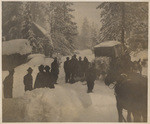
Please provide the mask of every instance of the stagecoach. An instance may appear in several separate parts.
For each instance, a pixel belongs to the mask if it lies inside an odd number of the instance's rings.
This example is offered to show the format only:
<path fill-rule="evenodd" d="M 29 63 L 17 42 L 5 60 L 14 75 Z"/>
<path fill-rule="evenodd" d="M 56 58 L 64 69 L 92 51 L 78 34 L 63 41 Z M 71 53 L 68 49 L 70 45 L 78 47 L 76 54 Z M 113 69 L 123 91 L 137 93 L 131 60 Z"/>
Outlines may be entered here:
<path fill-rule="evenodd" d="M 96 66 L 97 72 L 97 76 L 103 75 L 107 73 L 108 71 L 110 66 L 110 62 L 115 59 L 118 58 L 120 58 L 123 54 L 124 56 L 124 50 L 123 46 L 120 42 L 116 41 L 104 41 L 106 42 L 101 42 L 101 43 L 95 46 L 94 47 L 94 51 L 95 57 L 94 61 Z"/>

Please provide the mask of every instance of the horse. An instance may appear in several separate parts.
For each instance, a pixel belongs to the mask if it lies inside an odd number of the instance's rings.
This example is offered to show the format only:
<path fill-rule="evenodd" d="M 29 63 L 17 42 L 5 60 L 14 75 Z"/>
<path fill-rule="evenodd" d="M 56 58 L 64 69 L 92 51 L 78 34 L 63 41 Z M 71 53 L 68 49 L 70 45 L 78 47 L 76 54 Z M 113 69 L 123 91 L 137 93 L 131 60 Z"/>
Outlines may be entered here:
<path fill-rule="evenodd" d="M 147 77 L 143 77 L 142 75 L 133 72 L 127 75 L 125 74 L 119 74 L 115 71 L 117 70 L 112 70 L 114 71 L 109 71 L 105 79 L 105 84 L 108 86 L 113 83 L 115 82 L 114 87 L 115 94 L 117 103 L 116 104 L 118 113 L 119 121 L 119 122 L 126 121 L 131 122 L 131 113 L 133 116 L 133 118 L 135 122 L 141 122 L 139 121 L 147 122 Z M 123 109 L 127 110 L 127 121 L 123 116 L 122 111 Z M 143 120 L 141 118 L 142 116 Z"/>
<path fill-rule="evenodd" d="M 140 59 L 137 61 L 132 62 L 132 69 L 137 72 L 139 71 L 140 74 L 142 74 L 142 70 L 141 59 Z"/>

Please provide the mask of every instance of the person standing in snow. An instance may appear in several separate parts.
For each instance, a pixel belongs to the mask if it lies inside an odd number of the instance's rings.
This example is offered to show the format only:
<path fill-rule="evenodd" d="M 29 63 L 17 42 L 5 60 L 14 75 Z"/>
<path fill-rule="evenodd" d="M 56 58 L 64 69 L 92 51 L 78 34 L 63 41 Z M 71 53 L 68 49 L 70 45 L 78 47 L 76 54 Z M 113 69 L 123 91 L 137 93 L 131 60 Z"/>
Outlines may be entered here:
<path fill-rule="evenodd" d="M 39 88 L 40 88 L 44 87 L 45 83 L 45 77 L 44 66 L 42 65 L 40 65 L 38 69 L 39 69 L 39 73 L 37 74 L 34 86 L 34 89 Z"/>
<path fill-rule="evenodd" d="M 59 65 L 57 59 L 57 57 L 55 57 L 54 60 L 51 65 L 51 72 L 53 76 L 54 81 L 53 79 L 55 85 L 56 83 L 57 85 L 57 81 L 59 72 Z"/>
<path fill-rule="evenodd" d="M 85 77 L 89 64 L 89 62 L 87 58 L 85 57 L 84 56 L 83 65 L 83 69 L 84 77 Z"/>
<path fill-rule="evenodd" d="M 83 77 L 83 65 L 84 67 L 83 63 L 82 59 L 83 58 L 79 57 L 78 66 L 78 75 L 79 77 Z"/>
<path fill-rule="evenodd" d="M 86 73 L 86 77 L 87 85 L 88 88 L 87 93 L 91 93 L 94 87 L 94 82 L 96 79 L 96 74 L 95 63 L 90 63 Z"/>
<path fill-rule="evenodd" d="M 29 67 L 27 70 L 28 71 L 27 75 L 24 76 L 24 80 L 25 90 L 26 91 L 30 90 L 29 91 L 33 90 L 32 86 L 33 84 L 33 79 L 31 74 L 32 74 L 33 69 Z"/>
<path fill-rule="evenodd" d="M 76 53 L 74 56 L 74 66 L 75 76 L 79 75 L 78 74 L 78 59 L 76 57 Z"/>
<path fill-rule="evenodd" d="M 12 98 L 12 93 L 13 85 L 13 81 L 14 69 L 10 70 L 9 69 L 9 74 L 5 79 L 3 82 L 4 87 L 3 91 L 4 89 L 4 98 Z"/>
<path fill-rule="evenodd" d="M 49 72 L 50 68 L 49 66 L 45 66 L 45 68 L 44 68 L 46 72 L 45 73 L 45 87 L 54 88 L 56 87 L 54 87 L 53 78 L 51 73 L 50 70 Z"/>
<path fill-rule="evenodd" d="M 69 57 L 67 57 L 65 63 L 64 61 L 64 65 L 65 79 L 66 83 L 68 83 L 70 79 L 70 66 L 69 68 L 70 64 Z"/>
<path fill-rule="evenodd" d="M 74 57 L 73 55 L 70 61 L 70 68 L 71 72 L 70 83 L 75 83 L 75 79 L 77 68 L 77 63 L 78 59 L 77 61 L 76 56 L 75 54 Z"/>

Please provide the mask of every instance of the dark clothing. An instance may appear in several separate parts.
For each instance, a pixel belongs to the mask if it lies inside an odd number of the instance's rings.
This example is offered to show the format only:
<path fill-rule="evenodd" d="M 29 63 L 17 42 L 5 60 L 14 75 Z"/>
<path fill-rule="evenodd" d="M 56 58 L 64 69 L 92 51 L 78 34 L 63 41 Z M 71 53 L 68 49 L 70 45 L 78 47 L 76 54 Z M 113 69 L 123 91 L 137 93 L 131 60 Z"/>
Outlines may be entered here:
<path fill-rule="evenodd" d="M 70 71 L 69 66 L 69 62 L 71 61 L 67 60 L 69 61 L 65 61 L 64 64 L 64 69 L 65 73 Z"/>
<path fill-rule="evenodd" d="M 70 61 L 70 72 L 71 70 L 70 74 L 71 78 L 70 79 L 70 83 L 75 83 L 75 77 L 77 73 L 77 60 L 74 58 L 73 57 Z"/>
<path fill-rule="evenodd" d="M 75 63 L 74 68 L 75 72 L 75 76 L 77 76 L 78 72 L 78 59 L 76 58 L 74 58 L 74 65 Z"/>
<path fill-rule="evenodd" d="M 68 60 L 69 61 L 65 61 L 64 64 L 65 77 L 66 84 L 67 83 L 68 83 L 70 79 L 70 72 L 71 74 L 70 69 L 70 61 Z"/>
<path fill-rule="evenodd" d="M 96 79 L 96 71 L 94 67 L 89 67 L 86 73 L 86 78 L 88 90 L 88 92 L 92 92 L 92 91 L 94 87 L 94 82 Z"/>
<path fill-rule="evenodd" d="M 89 63 L 87 59 L 86 58 L 83 62 L 83 69 L 84 77 L 86 74 L 88 69 Z"/>
<path fill-rule="evenodd" d="M 39 72 L 37 75 L 34 86 L 34 89 L 38 88 L 42 88 L 45 87 L 45 83 L 46 85 L 45 80 L 45 76 L 44 72 Z"/>
<path fill-rule="evenodd" d="M 66 73 L 65 75 L 65 79 L 66 83 L 69 83 L 70 81 L 70 73 Z"/>
<path fill-rule="evenodd" d="M 92 92 L 92 91 L 94 87 L 94 81 L 87 81 L 88 93 L 91 92 Z"/>
<path fill-rule="evenodd" d="M 7 98 L 12 98 L 12 94 L 13 84 L 13 75 L 8 75 L 3 82 L 4 88 L 4 97 Z"/>
<path fill-rule="evenodd" d="M 29 90 L 30 92 L 33 88 L 32 87 L 33 83 L 33 79 L 31 74 L 28 74 L 24 76 L 24 79 L 25 91 Z"/>
<path fill-rule="evenodd" d="M 54 88 L 56 88 L 54 86 L 52 73 L 50 72 L 45 72 L 45 87 Z"/>
<path fill-rule="evenodd" d="M 58 62 L 54 60 L 51 65 L 51 72 L 53 76 L 53 80 L 55 84 L 56 83 L 58 78 L 59 70 L 59 66 Z"/>
<path fill-rule="evenodd" d="M 83 69 L 84 65 L 83 61 L 80 61 L 79 59 L 78 64 L 78 75 L 79 77 L 83 77 L 84 73 Z"/>

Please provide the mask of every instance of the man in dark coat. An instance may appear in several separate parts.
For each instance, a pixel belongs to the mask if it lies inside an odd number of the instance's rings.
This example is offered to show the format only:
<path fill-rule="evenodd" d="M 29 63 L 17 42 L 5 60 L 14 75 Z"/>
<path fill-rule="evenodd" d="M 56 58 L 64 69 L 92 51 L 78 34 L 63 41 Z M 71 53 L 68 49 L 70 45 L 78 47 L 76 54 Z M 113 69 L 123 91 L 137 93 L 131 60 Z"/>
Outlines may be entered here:
<path fill-rule="evenodd" d="M 83 65 L 83 69 L 84 77 L 86 73 L 89 65 L 89 62 L 87 58 L 85 56 L 84 58 Z"/>
<path fill-rule="evenodd" d="M 41 88 L 45 86 L 45 76 L 44 67 L 45 66 L 41 65 L 39 67 L 39 73 L 37 75 L 34 86 L 34 89 L 39 88 Z"/>
<path fill-rule="evenodd" d="M 65 75 L 65 79 L 66 83 L 68 83 L 70 79 L 70 67 L 69 69 L 70 64 L 69 57 L 67 57 L 65 62 L 64 63 L 64 67 Z"/>
<path fill-rule="evenodd" d="M 70 61 L 70 66 L 71 74 L 70 83 L 75 83 L 75 77 L 77 73 L 77 64 L 78 60 L 77 59 L 75 54 L 74 57 L 73 55 Z"/>
<path fill-rule="evenodd" d="M 78 66 L 78 75 L 79 77 L 83 77 L 83 73 L 84 75 L 83 70 L 83 65 L 84 67 L 83 62 L 81 57 L 79 57 Z"/>
<path fill-rule="evenodd" d="M 88 87 L 87 93 L 91 93 L 94 87 L 94 82 L 96 79 L 96 75 L 95 64 L 94 63 L 90 63 L 87 71 L 86 74 L 87 87 Z"/>
<path fill-rule="evenodd" d="M 13 69 L 9 71 L 9 75 L 5 78 L 3 82 L 4 88 L 4 98 L 12 98 L 12 93 L 13 85 L 13 81 L 14 69 Z"/>
<path fill-rule="evenodd" d="M 57 85 L 57 81 L 59 72 L 59 65 L 57 59 L 57 57 L 55 57 L 53 62 L 51 64 L 51 72 L 53 76 L 54 81 L 53 79 L 55 85 L 56 83 Z"/>
<path fill-rule="evenodd" d="M 53 77 L 50 71 L 49 72 L 50 68 L 49 66 L 45 66 L 45 68 L 44 68 L 46 72 L 45 73 L 45 84 L 46 82 L 45 87 L 54 88 L 55 88 L 54 85 L 53 81 Z"/>
<path fill-rule="evenodd" d="M 31 70 L 33 69 L 29 67 L 27 71 L 28 71 L 27 75 L 24 76 L 24 79 L 25 91 L 29 90 L 29 91 L 33 90 L 32 86 L 33 84 L 33 80 L 32 75 L 31 75 L 33 70 Z"/>
<path fill-rule="evenodd" d="M 76 57 L 76 53 L 74 56 L 74 66 L 75 76 L 79 75 L 78 74 L 78 59 Z"/>

